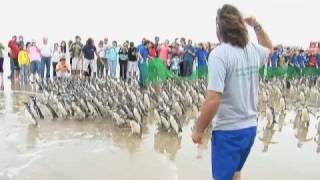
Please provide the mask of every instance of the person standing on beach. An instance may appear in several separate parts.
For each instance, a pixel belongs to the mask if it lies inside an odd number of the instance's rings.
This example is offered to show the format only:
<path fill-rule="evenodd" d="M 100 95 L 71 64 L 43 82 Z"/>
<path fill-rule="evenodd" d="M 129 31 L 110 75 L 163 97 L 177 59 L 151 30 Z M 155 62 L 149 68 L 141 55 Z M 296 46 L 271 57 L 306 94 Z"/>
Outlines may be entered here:
<path fill-rule="evenodd" d="M 97 76 L 98 78 L 102 78 L 104 73 L 104 65 L 106 61 L 106 51 L 104 43 L 105 42 L 101 40 L 100 42 L 99 40 L 97 52 L 99 54 L 99 58 L 97 60 Z"/>
<path fill-rule="evenodd" d="M 76 36 L 75 38 L 75 42 L 71 45 L 70 49 L 71 59 L 72 57 L 71 69 L 72 75 L 79 77 L 82 69 L 82 57 L 81 57 L 83 45 L 82 45 L 80 36 Z"/>
<path fill-rule="evenodd" d="M 109 67 L 109 69 L 111 77 L 115 78 L 116 76 L 116 72 L 117 64 L 119 57 L 119 50 L 117 46 L 117 41 L 113 41 L 112 44 L 112 48 L 111 46 L 108 50 L 107 56 Z"/>
<path fill-rule="evenodd" d="M 204 43 L 199 43 L 199 46 L 196 51 L 197 67 L 198 76 L 202 77 L 203 76 L 205 75 L 205 71 L 207 67 L 207 62 L 208 52 L 205 48 L 203 44 Z"/>
<path fill-rule="evenodd" d="M 42 43 L 41 47 L 40 45 L 41 62 L 41 77 L 43 80 L 45 71 L 46 73 L 45 77 L 48 78 L 46 79 L 50 78 L 50 74 L 51 60 L 52 51 L 51 47 L 48 43 L 48 38 L 46 37 L 44 37 Z"/>
<path fill-rule="evenodd" d="M 103 47 L 105 50 L 105 56 L 101 57 L 100 57 L 104 62 L 104 66 L 106 74 L 106 78 L 108 76 L 109 70 L 109 66 L 107 57 L 108 47 L 109 49 L 108 44 L 109 40 L 106 36 L 103 41 Z"/>
<path fill-rule="evenodd" d="M 33 83 L 35 79 L 40 78 L 41 72 L 41 58 L 40 49 L 37 47 L 36 42 L 35 40 L 32 40 L 31 46 L 27 47 L 27 51 L 28 51 L 31 63 L 31 83 Z"/>
<path fill-rule="evenodd" d="M 129 57 L 128 52 L 128 45 L 126 41 L 121 48 L 119 50 L 119 56 L 120 72 L 120 78 L 123 80 L 127 80 L 127 69 Z"/>
<path fill-rule="evenodd" d="M 134 42 L 130 42 L 130 45 L 128 51 L 128 59 L 129 57 L 128 66 L 128 73 L 130 80 L 134 79 L 136 78 L 137 66 L 137 50 L 134 44 Z"/>
<path fill-rule="evenodd" d="M 159 36 L 156 36 L 155 38 L 154 47 L 156 51 L 156 56 L 154 57 L 159 57 L 160 48 L 161 44 L 160 46 L 160 40 Z"/>
<path fill-rule="evenodd" d="M 191 41 L 189 38 L 188 43 L 184 48 L 183 57 L 183 75 L 186 76 L 190 76 L 192 75 L 193 67 L 193 63 L 195 56 L 196 58 L 196 53 L 195 49 L 192 45 L 192 39 Z"/>
<path fill-rule="evenodd" d="M 217 35 L 221 44 L 210 53 L 208 65 L 209 70 L 208 75 L 208 83 L 206 99 L 201 109 L 201 114 L 196 122 L 192 137 L 193 142 L 201 145 L 204 132 L 215 116 L 216 117 L 213 123 L 212 140 L 212 175 L 215 180 L 241 180 L 240 173 L 245 163 L 255 139 L 257 122 L 257 109 L 259 82 L 259 68 L 267 64 L 268 57 L 270 57 L 272 49 L 272 44 L 269 37 L 262 27 L 257 21 L 255 17 L 243 18 L 238 9 L 230 5 L 224 5 L 217 13 L 216 23 Z M 248 31 L 245 22 L 255 30 L 259 45 L 249 42 Z"/>
<path fill-rule="evenodd" d="M 169 44 L 169 40 L 165 40 L 165 43 L 160 46 L 159 55 L 159 57 L 163 60 L 165 64 L 168 68 L 169 69 L 170 69 L 170 65 L 169 54 L 171 50 L 170 49 Z"/>
<path fill-rule="evenodd" d="M 3 81 L 4 81 L 3 76 L 4 68 L 3 70 L 4 56 L 3 52 L 5 48 L 1 42 L 0 44 L 0 90 L 3 90 L 4 88 Z"/>
<path fill-rule="evenodd" d="M 20 49 L 21 49 L 19 53 L 18 58 L 19 65 L 21 72 L 20 71 L 21 79 L 21 84 L 25 86 L 29 83 L 29 76 L 30 62 L 30 58 L 28 53 L 27 50 L 29 48 L 30 44 L 31 43 L 27 43 L 26 46 L 28 47 L 24 47 L 22 43 L 20 45 Z"/>
<path fill-rule="evenodd" d="M 51 60 L 52 60 L 53 74 L 53 78 L 56 78 L 57 77 L 56 68 L 56 67 L 60 60 L 61 56 L 61 52 L 59 46 L 59 45 L 60 44 L 56 43 L 55 42 L 52 55 Z"/>
<path fill-rule="evenodd" d="M 9 40 L 8 46 L 10 49 L 9 55 L 10 59 L 10 68 L 11 72 L 9 77 L 7 78 L 12 79 L 14 79 L 14 74 L 16 74 L 16 80 L 20 79 L 19 78 L 19 71 L 18 56 L 20 49 L 17 42 L 17 37 L 15 36 L 14 35 L 10 41 Z M 15 72 L 17 73 L 14 73 Z"/>
<path fill-rule="evenodd" d="M 88 67 L 89 68 L 90 66 L 91 72 L 93 72 L 93 77 L 96 77 L 97 67 L 97 62 L 95 58 L 95 54 L 99 60 L 99 58 L 100 58 L 98 54 L 92 38 L 89 38 L 86 43 L 82 50 L 84 58 L 83 65 L 83 70 L 86 76 L 88 76 L 90 75 Z"/>
<path fill-rule="evenodd" d="M 140 86 L 144 86 L 145 77 L 147 72 L 146 71 L 147 62 L 149 59 L 149 52 L 148 47 L 149 41 L 148 41 L 145 39 L 143 39 L 142 44 L 138 46 L 138 59 L 139 77 L 139 84 Z"/>

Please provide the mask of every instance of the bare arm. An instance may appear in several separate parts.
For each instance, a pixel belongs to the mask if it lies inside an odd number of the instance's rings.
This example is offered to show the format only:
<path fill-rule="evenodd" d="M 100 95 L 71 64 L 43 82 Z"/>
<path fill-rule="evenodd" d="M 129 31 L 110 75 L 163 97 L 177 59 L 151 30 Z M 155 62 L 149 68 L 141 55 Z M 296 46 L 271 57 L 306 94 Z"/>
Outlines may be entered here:
<path fill-rule="evenodd" d="M 250 26 L 254 28 L 258 41 L 258 43 L 264 47 L 269 49 L 270 51 L 270 53 L 273 49 L 272 42 L 269 36 L 259 23 L 257 21 L 255 17 L 252 16 L 244 19 L 246 23 Z"/>
<path fill-rule="evenodd" d="M 195 125 L 195 130 L 192 136 L 193 142 L 196 143 L 202 143 L 202 134 L 203 134 L 205 130 L 211 122 L 215 115 L 219 107 L 220 102 L 222 94 L 214 91 L 208 91 L 206 99 L 202 107 L 200 116 L 199 117 Z"/>

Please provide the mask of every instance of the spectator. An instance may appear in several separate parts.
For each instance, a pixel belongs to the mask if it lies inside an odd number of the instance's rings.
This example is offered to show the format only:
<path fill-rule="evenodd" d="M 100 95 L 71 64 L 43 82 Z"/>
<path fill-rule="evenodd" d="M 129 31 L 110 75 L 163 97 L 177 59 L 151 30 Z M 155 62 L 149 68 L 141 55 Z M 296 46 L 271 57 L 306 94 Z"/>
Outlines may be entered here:
<path fill-rule="evenodd" d="M 62 57 L 56 67 L 57 77 L 59 78 L 63 78 L 68 77 L 69 73 L 70 73 L 70 69 L 67 64 L 66 62 L 66 58 L 64 57 Z"/>
<path fill-rule="evenodd" d="M 99 56 L 99 58 L 97 60 L 97 77 L 102 78 L 104 73 L 104 65 L 106 61 L 105 56 L 106 58 L 106 49 L 104 45 L 104 43 L 101 39 L 101 41 L 99 41 L 97 52 Z"/>
<path fill-rule="evenodd" d="M 280 55 L 279 51 L 281 51 L 277 48 L 274 48 L 274 51 L 271 57 L 271 67 L 275 68 L 279 66 L 278 65 L 280 59 Z"/>
<path fill-rule="evenodd" d="M 301 49 L 299 52 L 298 56 L 297 57 L 297 64 L 299 68 L 304 68 L 305 66 L 306 58 L 304 54 L 304 50 Z"/>
<path fill-rule="evenodd" d="M 128 59 L 129 57 L 128 66 L 128 71 L 129 77 L 130 79 L 134 79 L 136 77 L 137 67 L 137 51 L 136 47 L 135 47 L 133 42 L 130 42 L 130 45 L 128 51 Z"/>
<path fill-rule="evenodd" d="M 30 44 L 29 41 L 26 45 L 27 47 L 23 47 L 21 43 L 20 45 L 20 49 L 21 49 L 19 53 L 18 58 L 19 66 L 21 71 L 20 76 L 21 74 L 21 84 L 23 85 L 27 85 L 29 80 L 29 76 L 30 60 L 29 55 L 27 51 L 27 48 L 29 48 Z"/>
<path fill-rule="evenodd" d="M 4 89 L 3 80 L 4 82 L 3 76 L 3 72 L 4 72 L 3 68 L 4 56 L 3 52 L 5 48 L 4 47 L 2 43 L 0 43 L 0 90 L 3 90 Z"/>
<path fill-rule="evenodd" d="M 9 40 L 8 46 L 10 49 L 9 55 L 10 59 L 10 68 L 11 72 L 9 77 L 7 78 L 11 79 L 9 78 L 13 79 L 14 77 L 14 72 L 16 72 L 16 80 L 18 80 L 19 76 L 19 69 L 18 56 L 20 49 L 18 46 L 17 41 L 17 37 L 15 36 L 14 35 L 10 41 Z"/>
<path fill-rule="evenodd" d="M 123 79 L 121 80 L 126 80 L 127 78 L 127 74 L 128 58 L 129 60 L 128 53 L 128 45 L 126 41 L 123 45 L 124 46 L 120 48 L 119 52 L 119 56 L 120 72 L 120 77 Z"/>
<path fill-rule="evenodd" d="M 108 53 L 107 53 L 108 55 L 107 56 L 109 69 L 111 77 L 115 78 L 116 77 L 116 73 L 117 63 L 119 56 L 119 50 L 117 46 L 117 41 L 113 41 L 112 43 L 112 47 L 108 49 Z"/>
<path fill-rule="evenodd" d="M 31 46 L 27 47 L 27 48 L 29 55 L 31 63 L 31 74 L 32 72 L 31 79 L 31 83 L 35 82 L 33 81 L 38 77 L 39 79 L 41 72 L 41 58 L 40 51 L 36 44 L 35 40 L 33 40 L 31 44 Z"/>
<path fill-rule="evenodd" d="M 69 61 L 71 68 L 72 66 L 72 54 L 71 47 L 73 43 L 72 40 L 69 40 L 68 43 L 69 57 Z"/>
<path fill-rule="evenodd" d="M 320 64 L 320 52 L 318 52 L 317 55 L 317 64 L 316 68 L 319 68 Z"/>
<path fill-rule="evenodd" d="M 61 57 L 65 57 L 66 59 L 67 53 L 67 45 L 65 41 L 61 41 L 60 46 L 60 55 Z"/>
<path fill-rule="evenodd" d="M 82 52 L 83 50 L 84 59 L 83 66 L 83 70 L 85 74 L 85 76 L 89 76 L 90 72 L 89 74 L 88 68 L 90 67 L 91 71 L 93 72 L 93 76 L 96 77 L 97 67 L 97 62 L 95 58 L 95 54 L 99 59 L 99 55 L 98 54 L 92 38 L 89 38 L 87 41 L 85 47 L 84 45 Z"/>
<path fill-rule="evenodd" d="M 106 76 L 108 76 L 109 66 L 107 57 L 108 47 L 108 38 L 104 38 L 103 43 L 104 43 L 105 55 L 105 56 L 101 58 L 104 60 L 104 67 L 106 71 L 104 72 L 106 72 Z"/>
<path fill-rule="evenodd" d="M 44 37 L 42 43 L 43 43 L 41 47 L 40 46 L 41 62 L 41 78 L 44 78 L 44 74 L 46 78 L 50 78 L 50 73 L 51 61 L 52 49 L 50 45 L 48 43 L 48 38 L 46 37 Z M 46 71 L 46 76 L 45 74 Z"/>
<path fill-rule="evenodd" d="M 61 54 L 61 50 L 59 49 L 59 45 L 60 44 L 56 43 L 55 42 L 54 47 L 51 59 L 52 61 L 53 73 L 53 77 L 56 78 L 57 76 L 56 71 L 56 67 L 59 62 L 60 58 L 62 57 Z"/>
<path fill-rule="evenodd" d="M 155 53 L 155 57 L 159 57 L 160 47 L 160 39 L 157 35 L 155 38 L 154 47 L 156 52 Z"/>
<path fill-rule="evenodd" d="M 171 50 L 170 51 L 169 44 L 169 40 L 166 40 L 165 43 L 160 46 L 159 55 L 159 56 L 164 62 L 167 66 L 168 67 L 170 67 L 169 54 Z"/>
<path fill-rule="evenodd" d="M 149 42 L 147 40 L 143 39 L 142 43 L 144 44 L 139 45 L 138 54 L 138 60 L 139 76 L 139 84 L 140 86 L 144 86 L 144 80 L 147 72 L 145 70 L 146 65 L 147 67 L 147 63 L 149 56 L 148 46 Z"/>
<path fill-rule="evenodd" d="M 315 53 L 311 53 L 310 57 L 308 58 L 310 58 L 309 61 L 308 65 L 311 67 L 316 67 L 317 63 L 317 57 Z"/>
<path fill-rule="evenodd" d="M 80 36 L 76 36 L 75 38 L 75 42 L 72 44 L 70 49 L 72 61 L 71 73 L 76 76 L 79 77 L 82 69 L 82 53 L 83 43 L 82 45 Z"/>
<path fill-rule="evenodd" d="M 183 59 L 183 67 L 182 72 L 183 70 L 182 75 L 185 76 L 190 76 L 192 74 L 193 66 L 193 61 L 196 54 L 195 53 L 195 49 L 192 45 L 192 41 L 190 40 L 188 40 L 188 46 L 187 44 L 184 48 Z"/>
<path fill-rule="evenodd" d="M 157 56 L 157 50 L 154 44 L 155 43 L 149 42 L 148 45 L 148 50 L 149 58 L 147 59 L 151 60 L 155 59 Z"/>
<path fill-rule="evenodd" d="M 21 34 L 18 38 L 18 41 L 17 42 L 19 47 L 24 47 L 25 46 L 24 39 L 24 38 Z"/>
<path fill-rule="evenodd" d="M 171 54 L 172 58 L 171 59 L 170 68 L 175 74 L 180 75 L 180 67 L 181 57 L 182 51 L 181 53 L 179 45 L 176 41 L 175 43 L 174 41 L 173 46 L 171 50 Z"/>
<path fill-rule="evenodd" d="M 294 51 L 291 56 L 289 61 L 290 61 L 289 65 L 292 66 L 296 66 L 297 62 L 297 55 L 296 51 Z"/>
<path fill-rule="evenodd" d="M 199 47 L 196 51 L 196 55 L 198 66 L 197 65 L 198 72 L 202 72 L 202 74 L 205 70 L 207 66 L 207 63 L 208 51 L 207 51 L 202 43 L 201 44 L 200 42 Z"/>

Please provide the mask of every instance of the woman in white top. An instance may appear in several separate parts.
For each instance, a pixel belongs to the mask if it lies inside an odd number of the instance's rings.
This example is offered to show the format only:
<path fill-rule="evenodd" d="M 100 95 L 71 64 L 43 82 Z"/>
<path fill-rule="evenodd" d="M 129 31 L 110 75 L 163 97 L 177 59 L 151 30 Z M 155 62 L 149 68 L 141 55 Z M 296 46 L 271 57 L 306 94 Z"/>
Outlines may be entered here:
<path fill-rule="evenodd" d="M 104 70 L 105 60 L 102 58 L 106 56 L 106 47 L 104 46 L 104 42 L 101 40 L 98 45 L 97 52 L 99 56 L 99 57 L 97 61 L 97 76 L 98 78 L 102 78 L 104 73 Z"/>
<path fill-rule="evenodd" d="M 53 52 L 51 57 L 52 61 L 53 71 L 53 78 L 56 78 L 57 77 L 56 68 L 57 64 L 58 64 L 61 57 L 61 52 L 59 48 L 59 44 L 57 43 L 55 43 L 54 46 Z"/>

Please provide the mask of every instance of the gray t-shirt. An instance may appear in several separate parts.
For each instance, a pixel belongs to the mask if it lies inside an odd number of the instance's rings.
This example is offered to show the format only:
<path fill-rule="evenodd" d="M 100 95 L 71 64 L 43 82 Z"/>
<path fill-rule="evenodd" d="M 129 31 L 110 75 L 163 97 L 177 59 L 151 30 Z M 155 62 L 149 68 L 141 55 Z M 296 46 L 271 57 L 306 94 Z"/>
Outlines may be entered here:
<path fill-rule="evenodd" d="M 269 50 L 261 46 L 249 42 L 245 48 L 241 48 L 230 45 L 232 44 L 223 43 L 211 52 L 209 58 L 208 67 L 209 71 L 208 76 L 208 90 L 210 90 L 222 93 L 222 97 L 220 105 L 213 124 L 214 130 L 237 130 L 255 126 L 257 125 L 257 107 L 258 99 L 259 77 L 259 68 L 266 64 L 269 54 Z"/>

